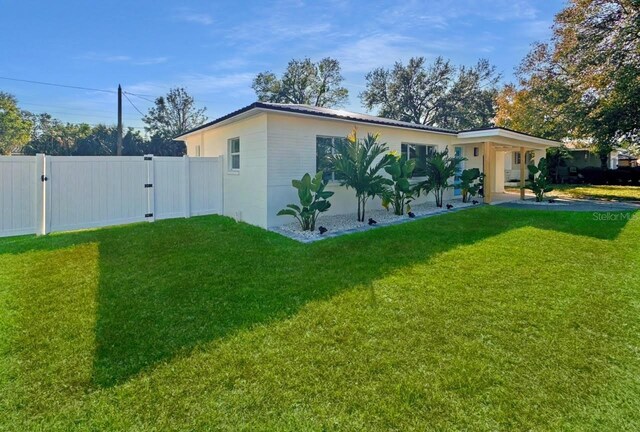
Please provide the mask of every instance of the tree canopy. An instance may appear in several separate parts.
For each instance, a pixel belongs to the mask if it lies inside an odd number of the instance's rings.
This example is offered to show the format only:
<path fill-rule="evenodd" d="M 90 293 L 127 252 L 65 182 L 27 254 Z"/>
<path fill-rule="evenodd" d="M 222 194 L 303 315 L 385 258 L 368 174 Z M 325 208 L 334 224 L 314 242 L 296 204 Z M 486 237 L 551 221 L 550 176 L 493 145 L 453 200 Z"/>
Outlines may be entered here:
<path fill-rule="evenodd" d="M 19 109 L 16 98 L 9 94 L 0 92 L 0 154 L 9 154 L 13 152 L 21 152 L 25 154 L 45 153 L 51 155 L 70 155 L 74 156 L 87 155 L 103 156 L 116 155 L 117 136 L 117 126 L 104 124 L 92 125 L 83 122 L 78 124 L 63 122 L 46 113 L 34 114 Z M 133 128 L 125 128 L 123 139 L 123 155 L 135 155 L 152 154 L 162 156 L 181 156 L 187 151 L 183 141 L 173 141 L 174 131 L 172 121 L 176 118 L 182 119 L 186 117 L 187 121 L 182 123 L 184 130 L 199 125 L 204 119 L 201 114 L 201 110 L 194 110 L 202 116 L 193 115 L 194 108 L 184 108 L 181 114 L 172 115 L 173 108 L 167 108 L 168 115 L 158 116 L 157 121 L 150 129 L 155 134 L 146 136 Z M 192 102 L 173 102 L 177 99 L 186 99 L 191 97 L 180 91 L 177 98 L 170 93 L 164 106 L 173 107 L 173 106 L 184 107 L 193 106 Z M 149 111 L 157 112 L 157 105 Z M 160 123 L 160 118 L 166 119 L 165 123 Z"/>
<path fill-rule="evenodd" d="M 117 136 L 117 126 L 97 125 L 63 123 L 46 113 L 33 116 L 33 127 L 29 141 L 23 149 L 23 153 L 28 154 L 44 153 L 50 155 L 81 156 L 111 156 L 116 155 Z M 125 132 L 123 139 L 123 155 L 128 156 L 149 154 L 149 142 L 139 132 L 130 127 Z"/>
<path fill-rule="evenodd" d="M 519 87 L 508 86 L 498 98 L 497 124 L 552 138 L 577 138 L 592 143 L 592 149 L 600 155 L 605 167 L 607 154 L 616 146 L 633 146 L 638 144 L 640 124 L 640 3 L 636 0 L 571 0 L 565 9 L 556 16 L 551 43 L 536 43 L 518 68 Z"/>
<path fill-rule="evenodd" d="M 410 59 L 406 66 L 397 61 L 392 69 L 378 68 L 366 74 L 366 89 L 360 95 L 363 106 L 370 110 L 377 109 L 380 116 L 405 121 L 456 130 L 490 126 L 495 113 L 494 101 L 497 94 L 497 87 L 500 77 L 495 68 L 486 60 L 481 60 L 472 67 L 456 67 L 442 57 L 436 58 L 433 63 L 427 64 L 424 57 L 416 57 Z"/>
<path fill-rule="evenodd" d="M 292 59 L 280 79 L 272 72 L 268 71 L 260 73 L 254 78 L 252 86 L 257 96 L 259 101 L 266 102 L 300 104 L 304 104 L 321 107 L 340 107 L 348 100 L 348 90 L 342 86 L 343 78 L 341 74 L 340 64 L 337 60 L 327 57 L 315 63 L 308 58 L 300 60 Z"/>
<path fill-rule="evenodd" d="M 200 109 L 196 107 L 194 98 L 183 88 L 178 87 L 170 89 L 166 96 L 162 96 L 157 98 L 154 105 L 143 118 L 143 121 L 146 125 L 145 129 L 151 136 L 155 136 L 166 140 L 170 140 L 183 133 L 189 130 L 199 126 L 206 122 L 207 118 L 205 114 L 206 108 Z"/>
<path fill-rule="evenodd" d="M 0 155 L 5 154 L 11 154 L 11 152 L 19 150 L 28 142 L 32 125 L 28 113 L 19 109 L 16 98 L 8 93 L 0 92 Z"/>

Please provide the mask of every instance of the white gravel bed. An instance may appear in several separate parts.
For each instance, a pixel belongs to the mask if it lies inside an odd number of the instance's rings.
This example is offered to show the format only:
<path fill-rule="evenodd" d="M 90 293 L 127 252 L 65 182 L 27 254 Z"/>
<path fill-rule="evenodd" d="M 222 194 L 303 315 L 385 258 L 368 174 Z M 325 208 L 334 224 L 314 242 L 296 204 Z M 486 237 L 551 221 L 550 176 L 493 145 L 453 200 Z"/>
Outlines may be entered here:
<path fill-rule="evenodd" d="M 270 229 L 273 231 L 302 242 L 311 242 L 341 235 L 372 229 L 377 227 L 398 224 L 438 214 L 450 212 L 474 206 L 472 203 L 463 203 L 460 198 L 448 201 L 445 201 L 442 208 L 436 207 L 435 202 L 429 202 L 413 206 L 411 211 L 415 214 L 415 218 L 411 218 L 407 215 L 399 216 L 394 214 L 392 208 L 388 211 L 384 209 L 366 209 L 365 222 L 358 222 L 356 219 L 356 214 L 332 215 L 322 215 L 318 218 L 315 231 L 302 231 L 298 222 L 292 219 L 292 222 Z M 323 234 L 319 233 L 318 228 L 321 226 L 327 228 L 327 232 Z M 374 225 L 368 225 L 368 218 L 374 219 L 377 223 Z M 447 204 L 453 205 L 452 209 L 447 209 Z"/>

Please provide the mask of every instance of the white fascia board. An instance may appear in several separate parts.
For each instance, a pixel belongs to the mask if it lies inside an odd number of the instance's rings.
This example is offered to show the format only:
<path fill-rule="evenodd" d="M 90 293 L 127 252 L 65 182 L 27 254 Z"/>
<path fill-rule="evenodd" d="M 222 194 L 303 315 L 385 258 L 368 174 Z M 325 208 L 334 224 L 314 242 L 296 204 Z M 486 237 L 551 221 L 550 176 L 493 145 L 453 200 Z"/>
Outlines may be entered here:
<path fill-rule="evenodd" d="M 253 108 L 249 110 L 227 119 L 218 123 L 187 133 L 186 133 L 173 139 L 177 140 L 181 140 L 189 136 L 195 135 L 223 126 L 260 114 L 262 112 L 267 112 L 267 110 L 260 108 Z"/>
<path fill-rule="evenodd" d="M 558 147 L 562 144 L 556 141 L 535 137 L 520 133 L 502 129 L 487 129 L 483 130 L 465 132 L 461 132 L 457 134 L 458 139 L 468 142 L 475 139 L 489 140 L 492 138 L 504 138 L 510 140 L 514 140 L 523 143 L 531 144 L 537 146 L 541 146 L 545 148 L 550 147 Z"/>

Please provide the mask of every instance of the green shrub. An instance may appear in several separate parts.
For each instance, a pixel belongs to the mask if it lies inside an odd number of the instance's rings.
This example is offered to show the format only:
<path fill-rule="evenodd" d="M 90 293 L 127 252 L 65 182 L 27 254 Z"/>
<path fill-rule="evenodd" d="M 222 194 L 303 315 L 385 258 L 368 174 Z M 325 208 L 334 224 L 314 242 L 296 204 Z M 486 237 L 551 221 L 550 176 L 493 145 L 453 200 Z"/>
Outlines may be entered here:
<path fill-rule="evenodd" d="M 384 190 L 382 194 L 382 205 L 388 210 L 390 205 L 392 206 L 396 215 L 403 215 L 406 207 L 410 212 L 410 204 L 414 198 L 414 190 L 409 180 L 412 176 L 416 165 L 416 160 L 407 160 L 406 156 L 399 156 L 392 152 L 389 164 L 385 167 L 385 171 L 391 175 L 392 185 L 388 185 Z"/>
<path fill-rule="evenodd" d="M 480 180 L 481 174 L 479 168 L 472 168 L 462 171 L 460 179 L 460 187 L 462 194 L 462 199 L 464 203 L 468 202 L 469 198 L 475 196 L 479 191 L 482 185 Z"/>
<path fill-rule="evenodd" d="M 340 185 L 355 189 L 357 200 L 357 221 L 365 221 L 365 206 L 369 198 L 382 195 L 384 188 L 392 182 L 379 173 L 391 162 L 392 156 L 386 153 L 388 149 L 385 143 L 378 143 L 379 135 L 369 134 L 362 140 L 358 140 L 355 128 L 347 139 L 336 143 L 334 147 L 335 153 L 329 157 L 334 169 L 340 176 Z"/>
<path fill-rule="evenodd" d="M 541 202 L 544 198 L 544 194 L 553 190 L 549 176 L 547 162 L 545 158 L 541 158 L 539 161 L 537 166 L 533 164 L 528 165 L 529 172 L 533 177 L 533 179 L 528 181 L 528 183 L 526 187 L 534 192 L 537 202 Z"/>
<path fill-rule="evenodd" d="M 279 216 L 285 215 L 295 217 L 300 224 L 303 231 L 314 231 L 317 219 L 321 213 L 327 211 L 331 205 L 328 199 L 335 193 L 333 192 L 324 190 L 326 186 L 327 182 L 323 180 L 323 172 L 319 171 L 313 179 L 308 173 L 303 176 L 301 180 L 292 180 L 292 184 L 298 191 L 300 205 L 292 204 L 288 204 L 286 208 L 281 210 L 276 214 Z"/>
<path fill-rule="evenodd" d="M 423 192 L 426 194 L 433 192 L 435 196 L 437 207 L 442 207 L 443 201 L 444 191 L 453 186 L 448 182 L 455 174 L 457 165 L 466 159 L 462 157 L 454 156 L 449 156 L 448 147 L 441 151 L 435 151 L 428 156 L 425 164 L 426 180 L 416 185 L 416 189 L 417 193 Z"/>

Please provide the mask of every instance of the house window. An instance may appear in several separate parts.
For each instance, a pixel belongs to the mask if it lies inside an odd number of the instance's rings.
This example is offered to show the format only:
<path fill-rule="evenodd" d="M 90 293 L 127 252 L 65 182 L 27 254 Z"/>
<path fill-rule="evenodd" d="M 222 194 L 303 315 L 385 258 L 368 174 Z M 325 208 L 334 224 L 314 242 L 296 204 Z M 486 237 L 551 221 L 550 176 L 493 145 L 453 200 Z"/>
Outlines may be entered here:
<path fill-rule="evenodd" d="M 534 158 L 534 152 L 530 151 L 531 152 L 526 152 L 525 157 L 525 161 L 527 165 L 531 164 Z"/>
<path fill-rule="evenodd" d="M 514 151 L 513 154 L 513 164 L 518 166 L 521 162 L 521 153 L 518 151 Z M 534 152 L 528 151 L 529 152 L 525 152 L 525 165 L 529 165 L 533 160 L 534 156 Z"/>
<path fill-rule="evenodd" d="M 474 147 L 473 150 L 473 155 L 474 157 L 478 157 L 479 155 L 479 147 Z"/>
<path fill-rule="evenodd" d="M 233 138 L 228 140 L 229 167 L 229 171 L 240 171 L 240 138 Z"/>
<path fill-rule="evenodd" d="M 514 165 L 519 165 L 521 162 L 521 153 L 517 151 L 513 153 L 514 157 Z"/>
<path fill-rule="evenodd" d="M 335 145 L 340 142 L 346 139 L 342 137 L 316 136 L 316 172 L 321 171 L 323 172 L 323 179 L 326 181 L 332 181 L 341 180 L 342 178 L 341 174 L 335 172 L 329 157 L 335 153 Z"/>
<path fill-rule="evenodd" d="M 421 177 L 426 175 L 426 160 L 428 155 L 432 154 L 435 150 L 435 146 L 431 145 L 416 144 L 406 143 L 401 143 L 401 152 L 408 160 L 415 159 L 416 161 L 416 167 L 414 171 L 414 177 Z"/>

